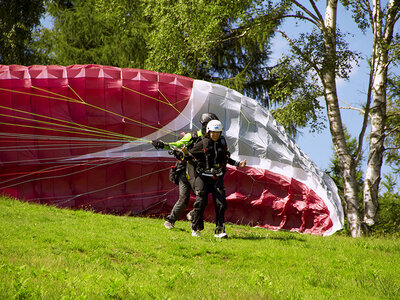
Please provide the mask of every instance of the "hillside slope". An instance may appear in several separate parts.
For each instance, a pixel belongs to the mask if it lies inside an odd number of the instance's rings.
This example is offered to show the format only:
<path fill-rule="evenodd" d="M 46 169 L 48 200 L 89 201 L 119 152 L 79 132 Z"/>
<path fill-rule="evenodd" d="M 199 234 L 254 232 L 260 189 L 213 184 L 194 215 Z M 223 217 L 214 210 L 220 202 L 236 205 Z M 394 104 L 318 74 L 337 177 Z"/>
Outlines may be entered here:
<path fill-rule="evenodd" d="M 19 298 L 51 299 L 72 298 L 167 299 L 287 299 L 330 299 L 339 297 L 345 299 L 400 299 L 400 279 L 398 275 L 400 268 L 400 241 L 396 239 L 356 239 L 340 236 L 322 237 L 286 232 L 272 232 L 267 230 L 227 224 L 229 239 L 219 241 L 213 237 L 214 225 L 207 223 L 202 238 L 194 238 L 190 235 L 189 222 L 180 221 L 174 230 L 166 230 L 161 219 L 116 216 L 96 214 L 91 212 L 66 210 L 26 203 L 2 197 L 0 201 L 0 299 Z"/>

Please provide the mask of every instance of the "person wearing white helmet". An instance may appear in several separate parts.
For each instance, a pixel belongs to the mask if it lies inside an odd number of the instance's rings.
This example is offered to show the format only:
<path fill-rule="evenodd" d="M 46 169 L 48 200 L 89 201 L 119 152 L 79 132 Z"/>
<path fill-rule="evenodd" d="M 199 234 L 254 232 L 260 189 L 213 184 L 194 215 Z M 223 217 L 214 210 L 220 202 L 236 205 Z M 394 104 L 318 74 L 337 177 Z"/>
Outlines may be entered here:
<path fill-rule="evenodd" d="M 170 180 L 179 186 L 179 198 L 172 209 L 169 215 L 165 217 L 164 227 L 168 229 L 174 228 L 175 222 L 179 219 L 181 214 L 186 207 L 190 199 L 191 186 L 188 181 L 185 174 L 186 167 L 186 163 L 182 156 L 181 152 L 177 149 L 190 148 L 197 141 L 201 139 L 206 133 L 206 127 L 210 120 L 218 120 L 218 118 L 215 114 L 206 112 L 202 114 L 199 121 L 202 126 L 201 130 L 186 133 L 183 138 L 176 142 L 169 143 L 165 143 L 160 140 L 153 140 L 152 144 L 157 150 L 161 149 L 174 150 L 170 152 L 173 153 L 178 160 L 174 167 L 171 168 L 170 176 Z M 192 211 L 187 214 L 189 221 L 191 218 Z"/>
<path fill-rule="evenodd" d="M 218 120 L 212 120 L 207 124 L 205 136 L 190 149 L 187 156 L 188 161 L 187 168 L 187 175 L 194 191 L 196 196 L 191 224 L 192 235 L 197 237 L 200 236 L 200 231 L 204 229 L 204 224 L 203 217 L 204 211 L 208 203 L 208 196 L 211 192 L 212 194 L 215 207 L 216 219 L 215 237 L 219 238 L 223 238 L 227 237 L 224 226 L 224 215 L 227 205 L 223 178 L 226 171 L 226 164 L 230 164 L 238 167 L 242 167 L 246 166 L 246 160 L 238 162 L 230 158 L 230 154 L 228 150 L 225 138 L 222 135 L 223 128 L 222 123 Z"/>

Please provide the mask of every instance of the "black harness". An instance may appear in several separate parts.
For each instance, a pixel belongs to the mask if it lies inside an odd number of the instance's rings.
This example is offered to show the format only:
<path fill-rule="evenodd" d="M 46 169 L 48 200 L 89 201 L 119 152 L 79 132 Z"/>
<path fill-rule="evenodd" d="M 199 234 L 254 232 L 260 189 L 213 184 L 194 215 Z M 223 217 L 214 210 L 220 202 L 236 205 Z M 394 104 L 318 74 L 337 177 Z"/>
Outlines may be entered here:
<path fill-rule="evenodd" d="M 203 145 L 203 149 L 205 156 L 205 165 L 200 162 L 197 162 L 196 170 L 196 174 L 215 178 L 224 175 L 227 161 L 229 154 L 227 150 L 227 144 L 225 138 L 221 137 L 217 144 L 215 141 L 213 149 L 210 149 L 206 143 L 206 139 L 202 139 Z M 223 160 L 219 162 L 216 161 L 218 157 Z M 223 153 L 219 154 L 219 151 Z M 214 159 L 212 162 L 212 157 Z"/>
<path fill-rule="evenodd" d="M 181 150 L 177 149 L 167 151 L 170 155 L 174 155 L 178 160 L 175 164 L 175 165 L 171 167 L 169 174 L 169 180 L 174 183 L 178 185 L 179 183 L 179 179 L 183 171 L 184 172 L 186 168 L 186 161 L 184 156 Z M 203 137 L 198 135 L 197 131 L 192 131 L 191 134 L 191 138 L 185 147 L 189 150 L 193 147 L 193 145 L 199 141 Z"/>

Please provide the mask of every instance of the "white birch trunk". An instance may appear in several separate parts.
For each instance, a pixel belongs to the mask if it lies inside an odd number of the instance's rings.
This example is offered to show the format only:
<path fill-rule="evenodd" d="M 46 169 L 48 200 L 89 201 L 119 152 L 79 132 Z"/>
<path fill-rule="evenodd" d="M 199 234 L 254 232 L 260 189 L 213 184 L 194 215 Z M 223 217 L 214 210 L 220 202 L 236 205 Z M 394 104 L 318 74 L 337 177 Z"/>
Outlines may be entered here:
<path fill-rule="evenodd" d="M 381 178 L 381 169 L 383 160 L 385 133 L 386 103 L 386 95 L 389 52 L 388 47 L 392 41 L 395 16 L 400 11 L 398 7 L 394 8 L 394 4 L 395 0 L 390 0 L 388 7 L 386 18 L 386 24 L 384 25 L 384 17 L 381 9 L 380 0 L 373 0 L 373 26 L 374 45 L 376 45 L 372 53 L 372 64 L 371 66 L 374 77 L 372 88 L 373 101 L 370 113 L 371 117 L 371 128 L 369 144 L 369 152 L 364 184 L 363 200 L 364 210 L 364 215 L 363 219 L 364 223 L 370 226 L 376 222 L 379 205 L 378 200 L 379 185 Z"/>
<path fill-rule="evenodd" d="M 335 34 L 336 30 L 337 0 L 327 0 L 324 25 L 326 30 L 323 31 L 325 43 L 325 60 L 323 69 L 321 73 L 321 77 L 324 87 L 325 98 L 327 106 L 327 113 L 329 121 L 331 134 L 334 147 L 337 156 L 340 169 L 343 177 L 344 187 L 344 198 L 345 206 L 350 232 L 353 237 L 357 237 L 361 236 L 361 217 L 358 206 L 358 190 L 356 180 L 356 167 L 355 162 L 349 153 L 347 147 L 340 112 L 336 90 L 335 74 L 336 40 Z"/>

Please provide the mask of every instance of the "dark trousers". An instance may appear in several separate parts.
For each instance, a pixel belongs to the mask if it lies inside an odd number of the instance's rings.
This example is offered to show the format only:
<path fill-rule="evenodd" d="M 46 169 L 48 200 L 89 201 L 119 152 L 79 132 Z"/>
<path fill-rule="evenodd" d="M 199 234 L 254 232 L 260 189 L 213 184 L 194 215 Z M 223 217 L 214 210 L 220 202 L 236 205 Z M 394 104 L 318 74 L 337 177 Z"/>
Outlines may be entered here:
<path fill-rule="evenodd" d="M 180 171 L 179 180 L 179 198 L 177 202 L 175 204 L 171 212 L 166 218 L 166 220 L 172 223 L 175 223 L 179 218 L 181 214 L 186 207 L 190 199 L 190 196 L 191 186 L 185 174 L 185 170 L 184 169 L 181 173 Z"/>
<path fill-rule="evenodd" d="M 196 200 L 194 206 L 192 222 L 191 226 L 193 230 L 199 231 L 204 229 L 204 221 L 203 219 L 204 211 L 208 203 L 208 197 L 209 193 L 212 193 L 214 203 L 215 207 L 216 221 L 216 228 L 223 228 L 224 220 L 224 215 L 227 205 L 225 191 L 224 187 L 223 176 L 220 176 L 216 178 L 205 176 L 200 175 L 195 178 L 193 185 L 193 188 L 196 195 Z"/>

